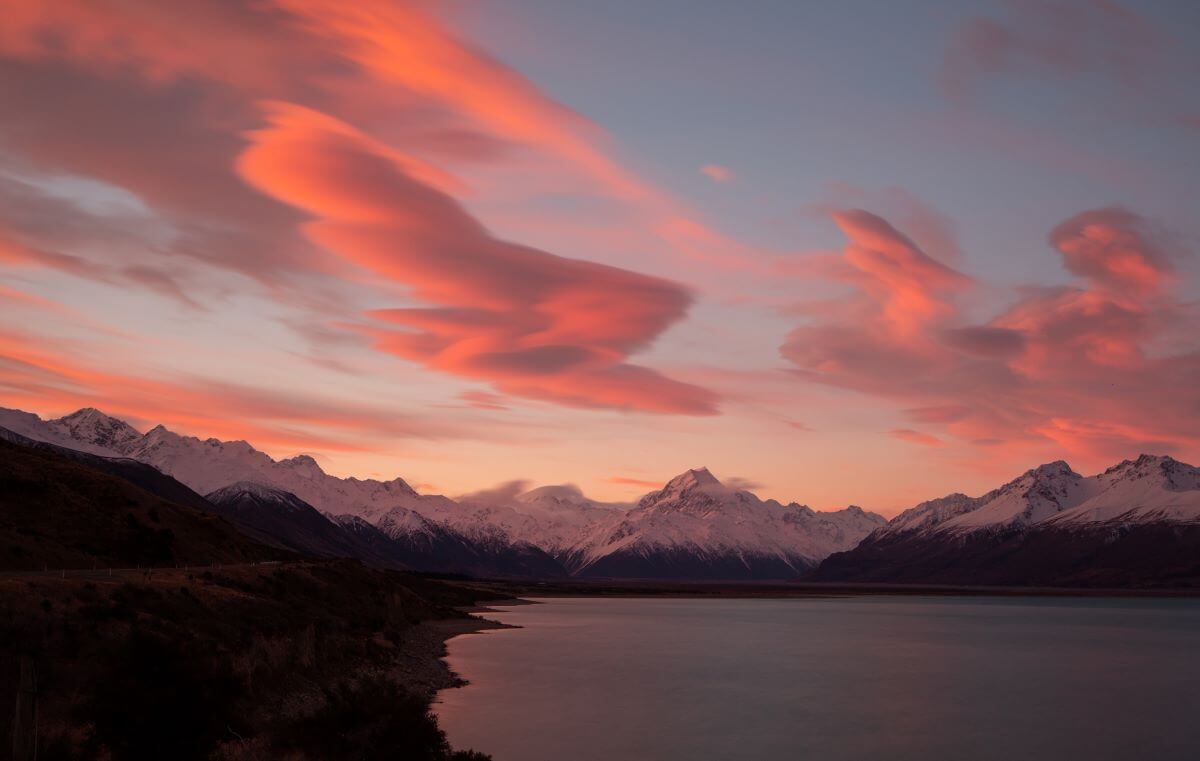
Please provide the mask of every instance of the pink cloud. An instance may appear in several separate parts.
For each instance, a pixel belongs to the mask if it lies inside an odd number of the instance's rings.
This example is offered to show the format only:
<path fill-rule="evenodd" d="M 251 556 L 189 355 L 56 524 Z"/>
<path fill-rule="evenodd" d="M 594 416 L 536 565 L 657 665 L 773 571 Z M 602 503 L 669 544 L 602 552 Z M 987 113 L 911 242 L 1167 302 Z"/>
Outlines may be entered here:
<path fill-rule="evenodd" d="M 1058 225 L 1049 236 L 1050 243 L 1062 253 L 1065 266 L 1072 272 L 1091 281 L 1094 287 L 1104 289 L 1114 294 L 1131 293 L 1137 296 L 1149 296 L 1160 291 L 1171 274 L 1171 268 L 1165 255 L 1154 242 L 1144 219 L 1126 210 L 1118 208 L 1105 208 L 1079 214 Z"/>
<path fill-rule="evenodd" d="M 834 270 L 836 278 L 856 285 L 858 293 L 841 304 L 808 310 L 808 323 L 794 330 L 781 350 L 802 378 L 889 399 L 903 405 L 909 418 L 967 443 L 988 447 L 995 462 L 997 448 L 1019 460 L 1067 451 L 1095 464 L 1146 449 L 1192 455 L 1200 448 L 1200 438 L 1186 412 L 1200 405 L 1200 387 L 1187 377 L 1200 377 L 1200 336 L 1177 327 L 1195 322 L 1194 307 L 1173 296 L 1174 270 L 1154 227 L 1141 217 L 1121 208 L 1082 212 L 1056 227 L 1048 237 L 1067 270 L 1083 280 L 1083 286 L 1027 288 L 1016 302 L 984 324 L 972 324 L 951 296 L 969 283 L 963 275 L 931 269 L 919 249 L 879 218 L 853 216 L 839 220 L 850 241 L 842 255 L 850 273 Z M 902 428 L 891 434 L 916 443 L 945 442 L 931 433 Z"/>
<path fill-rule="evenodd" d="M 879 216 L 887 219 L 906 232 L 921 250 L 943 264 L 955 266 L 963 257 L 955 221 L 914 194 L 900 187 L 867 188 L 844 182 L 830 182 L 825 187 L 826 200 L 807 208 L 820 216 L 828 216 L 840 209 L 851 208 L 872 209 Z"/>
<path fill-rule="evenodd" d="M 374 323 L 363 328 L 382 350 L 450 374 L 490 381 L 504 393 L 584 407 L 606 407 L 681 414 L 713 414 L 717 408 L 714 394 L 625 361 L 684 315 L 692 297 L 676 283 L 598 264 L 566 258 L 496 239 L 441 188 L 447 187 L 435 170 L 330 117 L 297 106 L 275 105 L 269 111 L 269 126 L 250 133 L 251 144 L 238 160 L 239 172 L 255 187 L 314 216 L 302 229 L 312 242 L 377 276 L 411 288 L 413 296 L 436 306 L 373 310 Z"/>
<path fill-rule="evenodd" d="M 897 333 L 909 333 L 951 311 L 942 295 L 969 285 L 966 277 L 928 256 L 909 239 L 880 217 L 861 210 L 853 209 L 833 213 L 834 220 L 851 242 L 843 252 L 843 258 L 853 269 L 848 278 L 870 295 L 881 308 L 879 325 Z"/>
<path fill-rule="evenodd" d="M 907 442 L 929 447 L 940 447 L 944 445 L 944 442 L 936 437 L 913 429 L 902 428 L 889 431 L 889 435 L 893 437 Z"/>
<path fill-rule="evenodd" d="M 507 398 L 501 395 L 496 394 L 484 391 L 466 391 L 459 394 L 457 398 L 465 402 L 470 406 L 480 409 L 498 411 L 505 411 L 511 408 L 507 404 Z"/>
<path fill-rule="evenodd" d="M 0 226 L 21 228 L 22 263 L 152 289 L 195 308 L 220 290 L 209 268 L 250 276 L 276 301 L 309 314 L 282 318 L 289 325 L 345 326 L 347 307 L 340 288 L 374 289 L 393 299 L 400 285 L 434 309 L 376 311 L 368 334 L 380 348 L 440 370 L 491 382 L 503 392 L 562 404 L 692 414 L 715 413 L 715 394 L 626 361 L 684 315 L 691 295 L 674 283 L 495 240 L 450 197 L 466 192 L 466 185 L 425 158 L 490 163 L 520 152 L 525 166 L 533 155 L 581 178 L 587 193 L 607 195 L 628 205 L 624 227 L 710 261 L 738 262 L 741 249 L 612 157 L 604 130 L 549 97 L 525 77 L 459 38 L 421 3 L 282 0 L 252 4 L 65 2 L 24 4 L 12 11 L 0 33 L 0 76 L 10 117 L 0 122 L 0 140 L 36 177 L 85 177 L 144 202 L 145 216 L 136 219 L 90 214 L 69 204 L 0 204 Z M 412 225 L 418 214 L 401 221 L 370 198 L 371 177 L 350 166 L 340 179 L 360 184 L 361 191 L 326 195 L 320 187 L 254 187 L 234 167 L 247 129 L 261 122 L 260 102 L 281 98 L 345 118 L 325 122 L 330 138 L 348 120 L 387 137 L 376 141 L 357 158 L 380 167 L 401 166 L 407 185 L 382 205 L 425 199 L 451 227 L 440 240 L 434 225 Z M 394 251 L 440 251 L 435 263 L 380 251 L 384 230 Z M 471 330 L 464 309 L 509 318 Z M 90 258 L 75 255 L 85 245 Z"/>
<path fill-rule="evenodd" d="M 733 172 L 727 167 L 721 165 L 711 164 L 701 166 L 700 173 L 706 176 L 713 181 L 719 183 L 724 183 L 733 179 Z"/>

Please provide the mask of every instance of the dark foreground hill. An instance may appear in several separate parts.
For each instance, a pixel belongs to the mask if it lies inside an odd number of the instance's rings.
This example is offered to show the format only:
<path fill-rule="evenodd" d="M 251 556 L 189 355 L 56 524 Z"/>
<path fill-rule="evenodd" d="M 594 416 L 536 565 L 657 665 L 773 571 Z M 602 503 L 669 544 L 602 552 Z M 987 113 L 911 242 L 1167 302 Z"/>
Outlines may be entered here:
<path fill-rule="evenodd" d="M 250 540 L 221 518 L 195 507 L 168 501 L 122 477 L 105 472 L 48 447 L 28 447 L 0 439 L 0 570 L 150 565 L 164 566 L 246 562 L 283 559 L 292 556 Z M 130 463 L 131 468 L 153 470 L 139 463 Z M 172 480 L 159 474 L 164 483 Z"/>
<path fill-rule="evenodd" d="M 29 448 L 0 440 L 0 556 L 6 570 L 0 570 L 0 686 L 0 734 L 20 758 L 63 759 L 258 761 L 268 759 L 483 759 L 480 754 L 452 752 L 428 709 L 433 692 L 454 682 L 440 657 L 448 627 L 477 628 L 480 622 L 456 610 L 487 595 L 406 574 L 369 568 L 354 560 L 299 560 L 297 555 L 253 541 L 217 515 L 163 499 L 138 486 L 48 448 Z M 129 567 L 155 565 L 155 571 L 91 571 L 91 565 Z M 188 570 L 175 565 L 220 563 L 223 570 Z M 44 565 L 73 569 L 64 575 L 28 570 Z"/>

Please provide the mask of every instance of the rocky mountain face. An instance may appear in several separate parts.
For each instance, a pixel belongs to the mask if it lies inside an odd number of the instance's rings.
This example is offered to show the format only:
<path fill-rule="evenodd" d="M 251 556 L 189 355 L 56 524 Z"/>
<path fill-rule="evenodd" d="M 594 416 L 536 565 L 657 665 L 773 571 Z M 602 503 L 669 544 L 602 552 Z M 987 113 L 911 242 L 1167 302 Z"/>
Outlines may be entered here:
<path fill-rule="evenodd" d="M 243 441 L 230 442 L 179 435 L 159 425 L 143 435 L 126 423 L 89 408 L 49 422 L 17 410 L 0 410 L 0 427 L 14 429 L 31 438 L 112 458 L 124 458 L 149 465 L 216 501 L 229 517 L 255 536 L 275 535 L 277 545 L 318 554 L 346 551 L 347 541 L 362 558 L 416 569 L 494 575 L 553 577 L 570 573 L 586 577 L 734 579 L 790 578 L 836 550 L 850 548 L 884 520 L 855 507 L 823 514 L 800 505 L 758 500 L 753 494 L 728 489 L 706 470 L 688 471 L 633 506 L 598 503 L 568 484 L 498 495 L 472 495 L 456 501 L 440 495 L 420 495 L 401 478 L 384 481 L 330 476 L 307 454 L 277 461 Z M 329 526 L 345 535 L 335 541 Z"/>
<path fill-rule="evenodd" d="M 1143 455 L 1086 478 L 1061 461 L 1043 465 L 980 497 L 972 498 L 959 494 L 920 504 L 894 518 L 851 550 L 829 556 L 809 578 L 816 580 L 961 584 L 1126 586 L 1200 584 L 1200 469 L 1165 456 Z"/>

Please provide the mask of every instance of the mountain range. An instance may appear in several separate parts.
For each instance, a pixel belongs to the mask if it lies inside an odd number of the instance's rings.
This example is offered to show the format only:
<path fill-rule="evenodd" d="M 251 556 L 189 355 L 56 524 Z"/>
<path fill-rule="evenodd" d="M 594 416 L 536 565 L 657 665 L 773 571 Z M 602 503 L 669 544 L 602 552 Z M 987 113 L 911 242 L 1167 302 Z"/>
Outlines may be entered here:
<path fill-rule="evenodd" d="M 0 426 L 27 438 L 111 460 L 135 461 L 154 468 L 207 498 L 214 510 L 257 539 L 284 548 L 316 555 L 349 554 L 368 562 L 425 571 L 456 572 L 487 576 L 723 579 L 785 579 L 812 568 L 830 553 L 851 548 L 885 519 L 854 507 L 834 512 L 818 512 L 794 502 L 786 505 L 727 487 L 703 468 L 686 472 L 632 506 L 591 500 L 573 485 L 552 485 L 518 493 L 476 495 L 454 500 L 444 496 L 419 494 L 402 477 L 386 481 L 331 476 L 306 454 L 277 461 L 243 441 L 224 441 L 179 435 L 160 425 L 142 434 L 127 423 L 90 407 L 50 421 L 18 410 L 0 410 Z"/>
<path fill-rule="evenodd" d="M 1086 478 L 1061 461 L 1045 464 L 978 498 L 957 493 L 917 505 L 871 533 L 853 549 L 829 556 L 808 579 L 822 581 L 888 582 L 1060 586 L 1172 586 L 1200 584 L 1200 469 L 1165 456 L 1143 455 Z"/>
<path fill-rule="evenodd" d="M 350 556 L 376 566 L 496 577 L 712 580 L 794 579 L 862 583 L 1138 586 L 1200 584 L 1200 470 L 1169 457 L 1144 455 L 1087 478 L 1060 461 L 1041 466 L 980 497 L 953 494 L 917 505 L 889 521 L 855 506 L 823 513 L 796 503 L 784 504 L 729 487 L 704 468 L 686 471 L 631 505 L 593 501 L 572 485 L 545 486 L 530 490 L 502 489 L 457 498 L 420 494 L 401 477 L 385 481 L 331 476 L 306 454 L 277 461 L 245 442 L 181 436 L 159 425 L 144 434 L 119 419 L 89 407 L 50 421 L 18 410 L 0 410 L 0 438 L 46 448 L 130 481 L 163 498 L 219 514 L 250 537 L 273 547 L 315 556 Z"/>

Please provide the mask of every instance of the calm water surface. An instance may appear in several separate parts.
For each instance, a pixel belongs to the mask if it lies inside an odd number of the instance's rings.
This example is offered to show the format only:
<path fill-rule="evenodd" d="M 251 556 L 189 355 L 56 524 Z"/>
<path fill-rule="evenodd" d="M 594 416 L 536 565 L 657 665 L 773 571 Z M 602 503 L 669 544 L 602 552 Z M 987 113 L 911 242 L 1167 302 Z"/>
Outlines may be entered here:
<path fill-rule="evenodd" d="M 825 600 L 549 599 L 540 604 L 507 608 L 491 617 L 522 627 L 454 638 L 449 643 L 449 664 L 472 684 L 442 693 L 436 708 L 453 746 L 487 751 L 498 761 L 699 760 L 980 759 L 1200 759 L 1200 600 L 977 598 L 862 598 Z"/>

